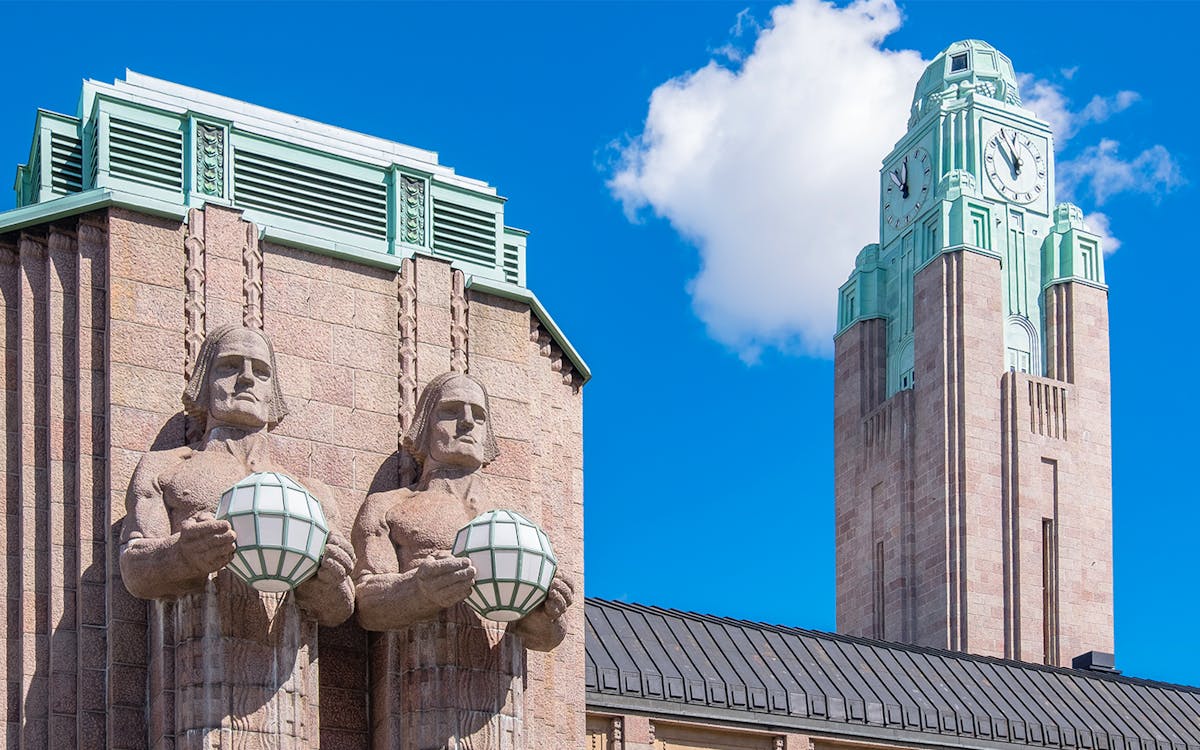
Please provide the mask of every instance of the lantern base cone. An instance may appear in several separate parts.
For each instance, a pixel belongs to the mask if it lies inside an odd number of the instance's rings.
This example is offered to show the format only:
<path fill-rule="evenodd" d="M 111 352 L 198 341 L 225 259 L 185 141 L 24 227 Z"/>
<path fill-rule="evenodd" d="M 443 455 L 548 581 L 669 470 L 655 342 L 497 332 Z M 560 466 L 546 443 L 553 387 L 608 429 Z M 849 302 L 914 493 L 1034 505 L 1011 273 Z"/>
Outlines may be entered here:
<path fill-rule="evenodd" d="M 268 593 L 282 593 L 291 590 L 292 585 L 289 581 L 274 579 L 265 579 L 251 583 L 252 587 L 258 591 Z"/>
<path fill-rule="evenodd" d="M 517 620 L 522 617 L 522 613 L 510 610 L 498 610 L 487 613 L 483 615 L 486 619 L 498 622 L 509 622 Z"/>

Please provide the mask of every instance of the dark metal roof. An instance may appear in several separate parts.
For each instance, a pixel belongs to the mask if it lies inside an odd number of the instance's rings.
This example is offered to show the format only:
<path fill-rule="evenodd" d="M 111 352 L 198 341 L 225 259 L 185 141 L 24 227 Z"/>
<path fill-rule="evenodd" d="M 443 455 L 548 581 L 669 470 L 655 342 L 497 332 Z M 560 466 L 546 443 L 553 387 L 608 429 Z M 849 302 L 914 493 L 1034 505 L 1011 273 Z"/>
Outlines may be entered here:
<path fill-rule="evenodd" d="M 588 708 L 741 724 L 773 729 L 886 740 L 925 745 L 998 748 L 1024 745 L 1085 750 L 1200 750 L 1200 689 L 1100 673 L 1074 670 L 596 599 L 586 600 L 586 687 Z"/>

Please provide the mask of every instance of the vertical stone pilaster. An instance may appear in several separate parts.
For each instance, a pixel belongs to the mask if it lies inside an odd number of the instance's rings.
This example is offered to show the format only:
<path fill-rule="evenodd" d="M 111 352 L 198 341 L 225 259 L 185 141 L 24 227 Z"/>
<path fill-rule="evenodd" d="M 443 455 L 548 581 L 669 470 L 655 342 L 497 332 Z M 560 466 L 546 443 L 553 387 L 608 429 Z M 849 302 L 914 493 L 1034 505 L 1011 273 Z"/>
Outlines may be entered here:
<path fill-rule="evenodd" d="M 106 740 L 108 715 L 105 694 L 107 639 L 104 589 L 108 575 L 106 542 L 109 534 L 109 399 L 107 350 L 108 342 L 108 221 L 104 212 L 81 216 L 76 229 L 78 257 L 77 290 L 78 425 L 77 482 L 79 501 L 77 590 L 76 615 L 78 627 L 77 650 L 79 747 L 103 746 Z"/>
<path fill-rule="evenodd" d="M 1111 458 L 1112 447 L 1110 361 L 1107 290 L 1084 283 L 1073 281 L 1051 285 L 1045 292 L 1049 376 L 1065 383 L 1070 396 L 1063 401 L 1065 442 L 1069 450 L 1058 461 L 1058 550 L 1059 656 L 1061 664 L 1069 664 L 1072 657 L 1090 650 L 1113 651 L 1112 515 Z"/>
<path fill-rule="evenodd" d="M 79 372 L 77 336 L 77 282 L 78 264 L 74 226 L 51 225 L 47 241 L 48 277 L 46 287 L 48 377 L 48 445 L 47 552 L 49 556 L 49 587 L 47 598 L 49 727 L 48 742 L 50 747 L 72 747 L 78 744 L 77 707 L 78 682 L 77 663 L 77 624 L 76 613 L 79 509 L 77 475 L 78 394 Z"/>
<path fill-rule="evenodd" d="M 19 524 L 21 571 L 19 579 L 20 605 L 21 723 L 20 740 L 22 747 L 45 748 L 49 740 L 48 715 L 48 646 L 47 611 L 38 603 L 47 600 L 49 587 L 48 510 L 48 335 L 46 306 L 48 275 L 48 259 L 44 238 L 22 233 L 19 246 L 21 278 L 18 312 L 20 335 L 18 354 L 20 442 L 21 446 Z"/>
<path fill-rule="evenodd" d="M 20 293 L 20 270 L 17 246 L 0 237 L 0 300 L 3 306 L 0 318 L 4 348 L 4 365 L 0 373 L 0 381 L 3 385 L 4 406 L 0 416 L 3 422 L 0 434 L 3 444 L 0 454 L 5 491 L 5 502 L 0 518 L 0 538 L 4 543 L 4 566 L 0 580 L 0 602 L 8 614 L 0 641 L 0 666 L 4 669 L 0 679 L 0 697 L 6 707 L 20 701 L 22 676 L 13 667 L 21 640 L 20 622 L 14 616 L 20 609 L 18 581 L 21 574 L 21 559 L 19 539 L 19 484 L 21 457 L 19 450 L 19 415 L 20 372 L 17 366 L 20 329 L 17 313 Z M 5 709 L 5 737 L 18 737 L 20 732 L 19 714 Z"/>
<path fill-rule="evenodd" d="M 1003 601 L 1004 659 L 1022 659 L 1020 643 L 1021 625 L 1021 606 L 1018 576 L 1020 568 L 1019 551 L 1020 464 L 1019 459 L 1020 432 L 1018 379 L 1016 371 L 1010 371 L 1001 377 L 1001 458 L 1002 472 L 1001 497 Z"/>

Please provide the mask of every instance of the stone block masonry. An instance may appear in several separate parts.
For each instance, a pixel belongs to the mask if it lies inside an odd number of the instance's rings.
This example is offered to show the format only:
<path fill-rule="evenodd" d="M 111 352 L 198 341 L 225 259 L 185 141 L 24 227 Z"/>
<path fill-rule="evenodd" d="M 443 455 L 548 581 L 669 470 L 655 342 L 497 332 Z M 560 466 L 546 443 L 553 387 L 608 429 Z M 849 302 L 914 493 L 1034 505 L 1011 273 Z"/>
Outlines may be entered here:
<path fill-rule="evenodd" d="M 3 592 L 9 618 L 1 641 L 8 745 L 34 749 L 68 747 L 171 748 L 191 713 L 176 689 L 194 663 L 174 646 L 191 625 L 173 621 L 170 608 L 131 597 L 116 565 L 127 488 L 137 461 L 148 451 L 184 445 L 191 433 L 178 400 L 204 332 L 230 321 L 264 329 L 277 346 L 278 376 L 292 412 L 271 435 L 273 457 L 290 472 L 322 481 L 338 496 L 345 535 L 367 492 L 399 486 L 405 470 L 395 453 L 419 388 L 440 372 L 464 368 L 492 391 L 501 457 L 485 470 L 495 505 L 516 509 L 544 527 L 578 593 L 562 646 L 550 653 L 530 653 L 524 695 L 525 748 L 580 747 L 584 742 L 581 380 L 543 335 L 528 305 L 476 291 L 444 261 L 418 255 L 392 271 L 260 240 L 238 211 L 214 205 L 191 213 L 186 222 L 112 208 L 0 236 L 0 298 L 3 302 L 5 512 L 0 518 L 7 545 Z M 371 688 L 386 684 L 387 638 L 370 639 L 354 620 L 317 631 L 307 687 L 297 686 L 297 715 L 256 717 L 303 747 L 370 748 L 372 732 L 404 731 L 395 706 Z"/>
<path fill-rule="evenodd" d="M 1089 650 L 1112 651 L 1111 448 L 1106 290 L 1076 281 L 1053 284 L 1045 292 L 1048 377 L 1005 370 L 1000 268 L 996 258 L 962 250 L 936 256 L 914 278 L 915 385 L 884 399 L 884 320 L 857 321 L 837 337 L 835 353 L 835 461 L 838 630 L 842 632 L 1069 667 L 1072 657 Z"/>

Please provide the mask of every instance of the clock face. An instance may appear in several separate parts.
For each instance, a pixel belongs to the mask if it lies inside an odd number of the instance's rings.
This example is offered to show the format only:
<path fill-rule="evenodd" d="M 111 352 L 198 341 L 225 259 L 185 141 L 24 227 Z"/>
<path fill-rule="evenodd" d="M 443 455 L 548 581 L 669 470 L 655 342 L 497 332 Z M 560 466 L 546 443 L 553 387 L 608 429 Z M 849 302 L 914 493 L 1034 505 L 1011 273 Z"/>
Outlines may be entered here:
<path fill-rule="evenodd" d="M 1038 144 L 1022 133 L 1011 128 L 1001 128 L 986 145 L 984 157 L 986 170 L 993 184 L 1000 193 L 1010 201 L 1025 204 L 1030 203 L 1042 196 L 1046 185 L 1046 163 Z"/>
<path fill-rule="evenodd" d="M 899 160 L 886 169 L 884 175 L 886 188 L 883 194 L 883 213 L 885 221 L 892 227 L 899 229 L 911 222 L 929 202 L 932 179 L 930 156 L 924 148 L 916 147 L 901 156 Z"/>

